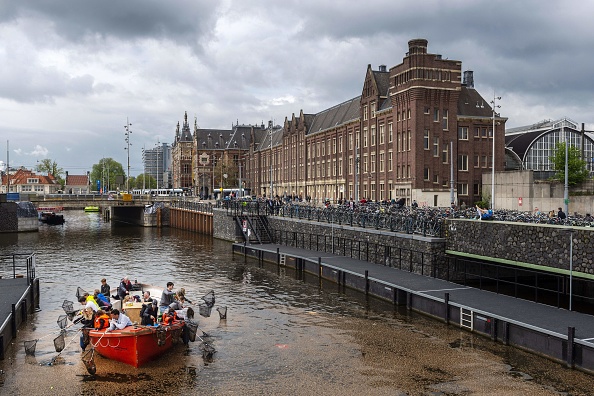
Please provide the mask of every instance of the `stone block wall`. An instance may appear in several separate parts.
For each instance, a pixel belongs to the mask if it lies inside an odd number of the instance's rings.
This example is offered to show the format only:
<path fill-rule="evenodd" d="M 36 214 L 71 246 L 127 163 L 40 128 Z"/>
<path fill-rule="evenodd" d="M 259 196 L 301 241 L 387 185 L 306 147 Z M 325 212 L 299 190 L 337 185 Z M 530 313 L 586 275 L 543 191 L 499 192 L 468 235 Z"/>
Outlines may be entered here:
<path fill-rule="evenodd" d="M 531 265 L 557 269 L 568 271 L 570 266 L 569 254 L 570 248 L 570 237 L 573 237 L 573 271 L 588 274 L 594 274 L 594 229 L 586 227 L 566 227 L 553 225 L 485 221 L 456 219 L 447 221 L 446 228 L 446 249 L 450 251 L 498 259 L 512 263 Z"/>
<path fill-rule="evenodd" d="M 0 232 L 17 232 L 19 228 L 19 224 L 17 216 L 17 204 L 13 202 L 4 202 L 0 204 Z"/>

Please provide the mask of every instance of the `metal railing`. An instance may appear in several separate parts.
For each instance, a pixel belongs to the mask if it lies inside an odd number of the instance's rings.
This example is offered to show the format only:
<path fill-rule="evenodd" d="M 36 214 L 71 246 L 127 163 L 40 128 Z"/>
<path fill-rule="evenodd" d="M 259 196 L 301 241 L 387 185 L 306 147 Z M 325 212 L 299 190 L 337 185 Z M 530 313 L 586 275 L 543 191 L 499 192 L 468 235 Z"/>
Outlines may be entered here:
<path fill-rule="evenodd" d="M 31 284 L 35 278 L 35 259 L 36 257 L 34 253 L 30 253 L 26 254 L 22 254 L 0 255 L 0 275 L 3 279 L 12 278 L 17 278 L 26 277 L 28 284 Z"/>

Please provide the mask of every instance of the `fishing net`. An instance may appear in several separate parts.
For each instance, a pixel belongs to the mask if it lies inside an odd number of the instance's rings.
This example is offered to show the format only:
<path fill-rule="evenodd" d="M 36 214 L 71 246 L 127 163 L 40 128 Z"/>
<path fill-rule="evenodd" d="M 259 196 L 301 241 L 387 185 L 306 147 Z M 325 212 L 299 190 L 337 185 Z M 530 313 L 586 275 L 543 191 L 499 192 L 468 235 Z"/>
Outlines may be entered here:
<path fill-rule="evenodd" d="M 205 361 L 212 362 L 214 354 L 216 352 L 215 348 L 211 345 L 205 342 L 203 342 L 200 346 L 201 351 L 202 349 L 203 358 Z"/>
<path fill-rule="evenodd" d="M 202 300 L 204 300 L 205 304 L 212 308 L 214 306 L 215 302 L 215 294 L 213 290 L 212 290 L 206 294 L 206 295 L 202 297 Z"/>
<path fill-rule="evenodd" d="M 198 328 L 198 323 L 194 321 L 190 320 L 186 321 L 186 326 L 188 333 L 190 342 L 194 342 L 195 341 Z"/>
<path fill-rule="evenodd" d="M 72 301 L 64 300 L 62 307 L 65 312 L 67 314 L 74 311 L 73 307 L 73 303 Z"/>
<path fill-rule="evenodd" d="M 79 287 L 77 287 L 77 289 L 76 296 L 77 300 L 81 298 L 80 297 L 86 294 L 88 294 L 85 290 Z"/>
<path fill-rule="evenodd" d="M 167 333 L 167 329 L 165 327 L 161 326 L 160 326 L 156 329 L 157 345 L 160 346 L 164 346 L 166 342 Z"/>
<path fill-rule="evenodd" d="M 227 317 L 227 308 L 226 306 L 224 307 L 217 307 L 217 309 L 216 309 L 218 312 L 221 320 L 226 319 Z"/>
<path fill-rule="evenodd" d="M 56 352 L 61 352 L 65 347 L 65 341 L 64 336 L 65 332 L 61 331 L 59 335 L 53 340 Z"/>
<path fill-rule="evenodd" d="M 171 332 L 172 342 L 172 343 L 176 344 L 177 343 L 181 340 L 182 329 L 176 329 Z"/>
<path fill-rule="evenodd" d="M 70 321 L 74 321 L 73 320 L 76 315 L 76 312 L 72 311 L 73 312 L 67 312 L 67 317 Z"/>
<path fill-rule="evenodd" d="M 57 322 L 57 323 L 61 330 L 65 328 L 67 324 L 68 316 L 66 315 L 59 315 Z"/>
<path fill-rule="evenodd" d="M 200 304 L 199 307 L 199 314 L 204 317 L 210 317 L 212 308 L 213 307 L 207 304 Z"/>
<path fill-rule="evenodd" d="M 92 349 L 85 353 L 81 358 L 89 374 L 94 375 L 96 372 L 96 365 L 94 359 L 94 351 L 95 351 L 92 347 Z"/>
<path fill-rule="evenodd" d="M 37 340 L 30 340 L 28 341 L 24 341 L 24 346 L 26 355 L 33 356 L 35 355 L 35 350 L 37 342 Z"/>

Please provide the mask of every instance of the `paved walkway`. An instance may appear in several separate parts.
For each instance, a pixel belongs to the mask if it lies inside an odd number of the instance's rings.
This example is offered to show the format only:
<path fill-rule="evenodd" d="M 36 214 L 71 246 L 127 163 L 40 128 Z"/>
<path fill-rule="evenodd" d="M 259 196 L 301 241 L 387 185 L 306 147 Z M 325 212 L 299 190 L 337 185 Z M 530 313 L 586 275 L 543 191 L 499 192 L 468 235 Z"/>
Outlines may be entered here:
<path fill-rule="evenodd" d="M 0 279 L 0 327 L 8 317 L 12 311 L 12 304 L 16 304 L 23 295 L 28 287 L 26 278 L 18 278 L 14 279 Z"/>
<path fill-rule="evenodd" d="M 364 277 L 367 270 L 370 279 L 381 282 L 389 286 L 423 296 L 429 296 L 443 300 L 445 293 L 449 293 L 449 303 L 470 309 L 475 312 L 494 317 L 512 323 L 516 323 L 546 333 L 559 336 L 566 339 L 568 332 L 568 327 L 575 327 L 575 338 L 594 343 L 594 316 L 575 312 L 525 300 L 474 288 L 389 267 L 379 265 L 356 259 L 320 252 L 280 245 L 270 244 L 262 245 L 247 245 L 252 249 L 276 252 L 278 247 L 280 253 L 317 262 L 319 257 L 324 266 L 332 267 Z"/>

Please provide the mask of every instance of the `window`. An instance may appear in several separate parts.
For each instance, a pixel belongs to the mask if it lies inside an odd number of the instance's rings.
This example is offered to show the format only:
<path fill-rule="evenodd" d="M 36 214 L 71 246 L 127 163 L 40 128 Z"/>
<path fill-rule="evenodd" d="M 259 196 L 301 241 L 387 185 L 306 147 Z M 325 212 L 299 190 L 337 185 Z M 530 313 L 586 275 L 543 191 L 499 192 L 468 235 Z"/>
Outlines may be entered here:
<path fill-rule="evenodd" d="M 352 132 L 349 132 L 348 137 L 349 150 L 353 150 L 353 136 Z"/>
<path fill-rule="evenodd" d="M 407 151 L 410 151 L 411 149 L 411 133 L 410 129 L 407 133 Z"/>
<path fill-rule="evenodd" d="M 342 170 L 343 166 L 343 160 L 342 158 L 343 157 L 339 158 L 338 163 L 338 176 L 342 176 L 343 174 Z"/>
<path fill-rule="evenodd" d="M 372 102 L 371 105 L 371 117 L 374 118 L 376 117 L 376 109 L 375 102 Z"/>
<path fill-rule="evenodd" d="M 411 119 L 411 109 L 408 109 L 407 112 L 407 118 L 410 119 Z"/>
<path fill-rule="evenodd" d="M 371 146 L 376 146 L 376 129 L 375 125 L 372 125 L 371 128 L 371 136 L 370 140 L 371 142 Z"/>
<path fill-rule="evenodd" d="M 439 179 L 438 174 L 434 174 L 433 177 L 433 183 L 439 184 L 437 183 L 439 183 Z"/>
<path fill-rule="evenodd" d="M 429 168 L 424 168 L 424 179 L 425 181 L 429 181 L 430 176 L 429 173 Z"/>
<path fill-rule="evenodd" d="M 27 178 L 27 183 L 30 184 L 37 184 L 39 183 L 39 179 L 37 178 Z"/>
<path fill-rule="evenodd" d="M 439 122 L 439 109 L 434 109 L 434 122 Z"/>
<path fill-rule="evenodd" d="M 343 136 L 339 136 L 338 145 L 339 154 L 340 153 L 344 152 L 343 151 Z"/>
<path fill-rule="evenodd" d="M 376 154 L 374 153 L 373 152 L 370 156 L 370 172 L 374 173 L 376 170 Z"/>
<path fill-rule="evenodd" d="M 425 129 L 424 134 L 424 148 L 425 150 L 429 150 L 429 130 L 427 129 Z"/>
<path fill-rule="evenodd" d="M 482 128 L 482 137 L 485 138 L 488 136 L 487 133 L 487 128 L 483 127 L 485 128 Z"/>
<path fill-rule="evenodd" d="M 458 139 L 461 140 L 468 140 L 468 127 L 459 127 L 458 130 Z"/>
<path fill-rule="evenodd" d="M 475 129 L 474 136 L 476 138 L 480 138 L 480 132 L 481 128 L 480 127 L 476 127 Z"/>
<path fill-rule="evenodd" d="M 442 129 L 444 130 L 448 130 L 448 109 L 443 109 L 442 124 Z"/>
<path fill-rule="evenodd" d="M 464 183 L 459 183 L 458 186 L 458 195 L 468 195 L 468 184 Z"/>
<path fill-rule="evenodd" d="M 368 157 L 366 153 L 363 158 L 363 172 L 366 173 L 368 172 Z"/>
<path fill-rule="evenodd" d="M 434 135 L 433 142 L 433 156 L 435 157 L 439 157 L 439 137 L 435 136 Z"/>
<path fill-rule="evenodd" d="M 448 187 L 449 185 L 449 181 L 448 179 L 444 179 L 442 185 L 444 187 Z"/>
<path fill-rule="evenodd" d="M 483 159 L 483 163 L 482 167 L 485 168 L 489 167 L 488 166 L 488 156 L 485 155 L 481 158 Z"/>
<path fill-rule="evenodd" d="M 367 147 L 368 141 L 368 131 L 367 127 L 364 127 L 363 134 L 363 147 Z"/>
<path fill-rule="evenodd" d="M 464 154 L 462 154 L 458 156 L 458 170 L 461 171 L 468 171 L 468 156 Z"/>
<path fill-rule="evenodd" d="M 478 155 L 474 155 L 474 167 L 477 168 L 480 166 L 480 156 Z"/>
<path fill-rule="evenodd" d="M 442 154 L 442 163 L 448 163 L 449 161 L 449 147 L 447 143 L 445 143 L 443 147 Z"/>
<path fill-rule="evenodd" d="M 424 114 L 430 114 L 430 107 L 426 106 L 424 108 Z"/>
<path fill-rule="evenodd" d="M 391 171 L 393 170 L 392 166 L 392 156 L 393 152 L 390 150 L 388 154 L 388 171 L 392 172 Z"/>
<path fill-rule="evenodd" d="M 385 140 L 385 135 L 384 137 L 385 131 L 384 124 L 380 124 L 379 127 L 379 144 L 384 144 Z"/>
<path fill-rule="evenodd" d="M 368 120 L 368 106 L 366 105 L 364 105 L 363 110 L 363 119 L 364 121 Z"/>
<path fill-rule="evenodd" d="M 354 162 L 352 157 L 349 157 L 348 164 L 348 174 L 351 175 L 353 174 L 353 164 Z"/>
<path fill-rule="evenodd" d="M 388 141 L 391 143 L 393 140 L 393 124 L 390 122 L 388 125 Z"/>
<path fill-rule="evenodd" d="M 480 185 L 478 184 L 473 184 L 473 193 L 476 197 L 477 196 L 481 193 L 479 191 L 480 189 Z"/>
<path fill-rule="evenodd" d="M 381 152 L 379 156 L 379 167 L 380 172 L 384 172 L 385 170 L 384 161 L 385 163 L 385 153 Z"/>
<path fill-rule="evenodd" d="M 411 166 L 409 165 L 407 165 L 407 178 L 409 178 L 410 180 L 411 174 Z"/>

